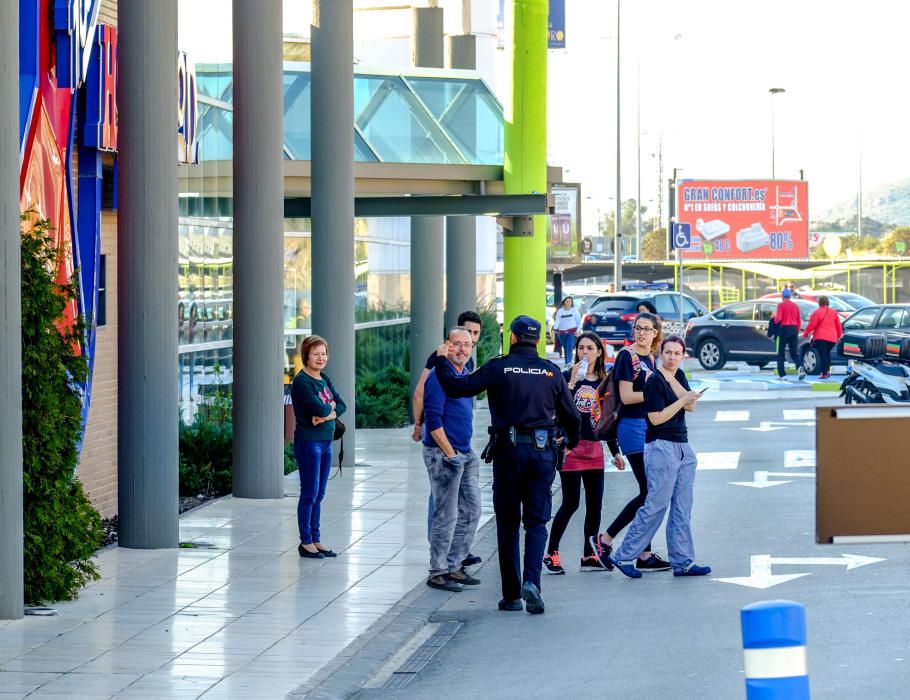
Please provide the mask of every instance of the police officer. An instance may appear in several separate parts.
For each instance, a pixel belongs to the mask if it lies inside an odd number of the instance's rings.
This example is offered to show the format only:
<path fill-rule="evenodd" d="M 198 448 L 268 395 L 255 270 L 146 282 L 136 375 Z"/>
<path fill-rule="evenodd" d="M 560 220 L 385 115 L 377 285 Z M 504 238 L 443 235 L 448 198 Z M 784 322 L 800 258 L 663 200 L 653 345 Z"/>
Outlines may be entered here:
<path fill-rule="evenodd" d="M 497 525 L 498 548 L 503 597 L 498 606 L 501 611 L 521 611 L 523 598 L 528 613 L 537 614 L 545 612 L 540 592 L 541 569 L 547 535 L 546 525 L 551 515 L 551 488 L 556 472 L 557 451 L 562 447 L 572 448 L 578 443 L 580 418 L 564 378 L 558 367 L 537 354 L 541 323 L 527 316 L 517 316 L 510 325 L 511 337 L 509 353 L 495 357 L 468 376 L 456 377 L 445 359 L 448 354 L 447 342 L 439 347 L 435 363 L 436 375 L 445 392 L 452 397 L 470 397 L 487 389 L 491 421 L 491 442 L 485 453 L 492 450 L 493 474 L 493 502 Z M 525 530 L 524 572 L 522 577 L 519 543 L 519 526 L 523 520 Z M 559 427 L 565 431 L 565 445 L 559 445 Z"/>

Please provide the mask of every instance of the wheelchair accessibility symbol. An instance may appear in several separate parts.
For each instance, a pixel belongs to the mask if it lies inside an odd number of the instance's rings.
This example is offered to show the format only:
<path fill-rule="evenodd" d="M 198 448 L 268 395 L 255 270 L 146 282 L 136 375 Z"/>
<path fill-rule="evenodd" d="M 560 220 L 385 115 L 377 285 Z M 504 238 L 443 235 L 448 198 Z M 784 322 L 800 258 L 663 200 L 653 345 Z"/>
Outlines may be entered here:
<path fill-rule="evenodd" d="M 672 247 L 675 249 L 688 249 L 691 245 L 691 224 L 687 223 L 672 223 L 671 232 Z"/>

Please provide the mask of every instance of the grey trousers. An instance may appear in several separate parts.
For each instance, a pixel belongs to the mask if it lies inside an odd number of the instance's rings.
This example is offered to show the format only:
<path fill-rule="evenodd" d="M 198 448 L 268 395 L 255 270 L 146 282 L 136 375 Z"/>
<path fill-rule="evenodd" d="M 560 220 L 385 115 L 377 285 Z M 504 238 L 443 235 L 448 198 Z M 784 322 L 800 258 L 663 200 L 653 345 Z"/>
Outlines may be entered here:
<path fill-rule="evenodd" d="M 645 470 L 648 484 L 648 492 L 645 503 L 637 512 L 621 545 L 613 557 L 620 561 L 629 561 L 639 556 L 657 532 L 668 507 L 670 511 L 666 529 L 666 536 L 669 560 L 674 570 L 687 568 L 694 561 L 695 555 L 690 526 L 697 458 L 688 443 L 656 440 L 645 444 L 644 455 Z"/>
<path fill-rule="evenodd" d="M 422 451 L 430 482 L 434 507 L 430 537 L 430 577 L 458 571 L 470 548 L 479 523 L 481 512 L 481 500 L 479 482 L 479 459 L 472 449 L 469 453 L 459 453 L 453 460 L 445 459 L 441 448 L 424 446 Z"/>

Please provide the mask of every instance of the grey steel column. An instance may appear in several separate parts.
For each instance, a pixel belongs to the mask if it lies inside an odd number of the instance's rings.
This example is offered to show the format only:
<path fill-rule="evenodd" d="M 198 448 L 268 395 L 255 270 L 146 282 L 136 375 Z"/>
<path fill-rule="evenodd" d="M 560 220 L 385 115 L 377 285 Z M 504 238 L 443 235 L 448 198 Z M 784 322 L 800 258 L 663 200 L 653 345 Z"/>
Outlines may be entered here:
<path fill-rule="evenodd" d="M 234 161 L 233 174 L 234 248 L 233 429 L 233 495 L 244 498 L 281 498 L 283 491 L 283 226 L 283 160 L 282 0 L 233 0 L 233 107 Z"/>
<path fill-rule="evenodd" d="M 446 303 L 445 326 L 448 330 L 456 324 L 458 315 L 463 311 L 477 309 L 476 274 L 476 240 L 477 218 L 466 216 L 451 216 L 446 218 Z M 450 37 L 450 62 L 453 69 L 476 69 L 476 36 L 468 34 Z"/>
<path fill-rule="evenodd" d="M 6 108 L 0 115 L 0 396 L 4 397 L 0 411 L 0 619 L 17 619 L 23 617 L 24 595 L 23 568 L 23 512 L 21 374 L 21 247 L 19 220 L 19 177 L 18 110 Z M 8 105 L 18 105 L 18 69 L 19 63 L 18 0 L 1 0 L 0 13 L 5 19 L 0 30 L 0 103 Z"/>
<path fill-rule="evenodd" d="M 161 548 L 178 546 L 178 460 L 177 263 L 178 237 L 176 139 L 177 0 L 119 0 L 119 102 L 118 319 L 118 455 L 120 547 Z"/>
<path fill-rule="evenodd" d="M 329 361 L 327 373 L 346 402 L 348 410 L 343 420 L 350 429 L 345 436 L 345 451 L 353 462 L 355 432 L 355 343 L 353 298 L 354 288 L 354 271 L 353 30 L 353 0 L 314 0 L 314 22 L 311 30 L 312 118 L 312 303 L 313 332 L 326 338 L 329 345 Z"/>
<path fill-rule="evenodd" d="M 444 331 L 444 253 L 446 249 L 444 229 L 445 221 L 444 217 L 411 217 L 410 271 L 411 319 L 410 323 L 411 377 L 410 385 L 412 394 L 423 368 L 427 355 L 442 342 Z M 420 67 L 443 68 L 445 51 L 443 21 L 443 9 L 438 7 L 414 8 L 413 47 L 414 66 Z M 443 106 L 430 104 L 431 110 L 438 114 Z"/>
<path fill-rule="evenodd" d="M 429 354 L 443 341 L 445 330 L 443 324 L 442 302 L 443 296 L 443 276 L 444 218 L 435 216 L 412 216 L 411 221 L 411 292 L 410 339 L 411 369 L 411 390 L 412 394 Z M 415 255 L 415 248 L 419 251 L 419 255 Z"/>

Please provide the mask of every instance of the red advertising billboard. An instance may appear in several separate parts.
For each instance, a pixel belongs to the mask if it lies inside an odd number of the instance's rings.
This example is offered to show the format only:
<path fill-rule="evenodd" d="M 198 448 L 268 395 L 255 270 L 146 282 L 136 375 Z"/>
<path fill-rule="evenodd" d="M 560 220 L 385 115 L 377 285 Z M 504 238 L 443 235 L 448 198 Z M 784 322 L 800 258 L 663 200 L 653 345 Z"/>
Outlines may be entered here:
<path fill-rule="evenodd" d="M 809 250 L 808 231 L 808 183 L 804 181 L 778 180 L 684 180 L 677 183 L 677 198 L 676 221 L 691 224 L 691 243 L 689 249 L 682 249 L 683 259 L 782 259 L 807 258 Z"/>

